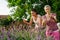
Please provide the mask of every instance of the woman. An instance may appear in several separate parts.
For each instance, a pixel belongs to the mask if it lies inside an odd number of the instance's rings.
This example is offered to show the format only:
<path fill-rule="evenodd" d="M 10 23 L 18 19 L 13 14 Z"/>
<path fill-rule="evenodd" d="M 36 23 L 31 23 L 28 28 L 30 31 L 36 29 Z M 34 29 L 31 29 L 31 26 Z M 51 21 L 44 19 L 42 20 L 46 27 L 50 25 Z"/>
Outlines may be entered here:
<path fill-rule="evenodd" d="M 59 35 L 59 31 L 57 25 L 57 24 L 56 20 L 57 22 L 56 18 L 56 14 L 55 13 L 51 13 L 51 7 L 48 5 L 47 4 L 44 8 L 44 9 L 46 13 L 43 17 L 42 15 L 42 25 L 46 25 L 46 35 L 47 37 L 52 36 L 53 38 L 53 40 L 60 40 L 59 37 L 60 39 Z"/>
<path fill-rule="evenodd" d="M 40 40 L 41 37 L 39 33 L 40 32 L 40 28 L 42 24 L 41 16 L 37 13 L 36 9 L 32 9 L 31 12 L 31 17 L 32 15 L 30 22 L 28 22 L 25 20 L 23 20 L 23 22 L 29 25 L 33 24 L 31 23 L 34 22 L 35 26 L 36 27 L 32 30 L 31 31 L 35 33 L 36 33 L 36 40 Z"/>
<path fill-rule="evenodd" d="M 31 12 L 31 17 L 32 15 L 30 22 L 28 22 L 25 20 L 23 20 L 23 22 L 29 25 L 33 24 L 31 23 L 34 22 L 35 24 L 35 29 L 39 30 L 37 29 L 41 26 L 42 20 L 41 22 L 41 17 L 36 10 L 37 9 L 32 9 Z"/>

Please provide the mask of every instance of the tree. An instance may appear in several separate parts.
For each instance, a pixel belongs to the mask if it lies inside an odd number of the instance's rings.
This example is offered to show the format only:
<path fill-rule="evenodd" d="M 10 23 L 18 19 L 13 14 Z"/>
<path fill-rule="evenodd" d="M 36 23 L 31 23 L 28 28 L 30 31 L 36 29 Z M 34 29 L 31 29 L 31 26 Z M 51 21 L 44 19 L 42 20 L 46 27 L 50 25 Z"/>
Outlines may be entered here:
<path fill-rule="evenodd" d="M 43 10 L 43 9 L 40 8 L 43 6 L 41 1 L 40 0 L 36 1 L 38 0 L 7 0 L 8 2 L 8 6 L 11 7 L 9 8 L 14 7 L 12 11 L 10 11 L 14 13 L 13 14 L 14 18 L 12 19 L 19 20 L 21 21 L 23 17 L 27 18 L 27 19 L 31 18 L 26 16 L 29 15 L 27 16 L 31 15 L 30 12 L 32 8 L 36 8 L 37 11 L 38 9 L 39 14 L 42 14 Z"/>
<path fill-rule="evenodd" d="M 60 18 L 60 13 L 59 15 L 60 11 L 60 9 L 59 11 L 60 7 L 59 3 L 60 5 L 60 0 L 6 0 L 8 1 L 8 5 L 10 8 L 13 7 L 13 10 L 10 12 L 13 12 L 13 19 L 18 20 L 20 20 L 21 22 L 22 18 L 25 18 L 30 19 L 30 17 L 27 18 L 27 16 L 31 15 L 30 12 L 32 8 L 35 8 L 41 16 L 42 15 L 45 13 L 43 7 L 44 9 L 44 6 L 48 4 L 49 5 L 52 7 L 52 11 L 53 11 L 57 13 L 57 17 L 59 21 L 60 20 L 59 16 Z"/>

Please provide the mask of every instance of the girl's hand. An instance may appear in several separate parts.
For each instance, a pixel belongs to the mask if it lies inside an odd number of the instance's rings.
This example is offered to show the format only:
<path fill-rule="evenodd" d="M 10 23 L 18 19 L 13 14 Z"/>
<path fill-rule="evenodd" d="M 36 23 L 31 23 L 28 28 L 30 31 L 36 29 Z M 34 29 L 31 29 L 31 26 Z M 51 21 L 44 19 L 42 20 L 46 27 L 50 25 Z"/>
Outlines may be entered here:
<path fill-rule="evenodd" d="M 24 18 L 23 21 L 24 23 L 27 22 Z"/>

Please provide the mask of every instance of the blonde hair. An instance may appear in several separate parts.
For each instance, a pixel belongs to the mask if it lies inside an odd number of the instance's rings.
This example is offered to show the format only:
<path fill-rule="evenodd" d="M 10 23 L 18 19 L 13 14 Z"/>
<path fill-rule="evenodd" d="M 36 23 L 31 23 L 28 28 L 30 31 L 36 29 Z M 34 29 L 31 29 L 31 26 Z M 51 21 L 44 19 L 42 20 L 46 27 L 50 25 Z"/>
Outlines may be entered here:
<path fill-rule="evenodd" d="M 51 9 L 50 5 L 46 5 L 45 4 L 44 9 L 47 7 L 49 7 Z"/>

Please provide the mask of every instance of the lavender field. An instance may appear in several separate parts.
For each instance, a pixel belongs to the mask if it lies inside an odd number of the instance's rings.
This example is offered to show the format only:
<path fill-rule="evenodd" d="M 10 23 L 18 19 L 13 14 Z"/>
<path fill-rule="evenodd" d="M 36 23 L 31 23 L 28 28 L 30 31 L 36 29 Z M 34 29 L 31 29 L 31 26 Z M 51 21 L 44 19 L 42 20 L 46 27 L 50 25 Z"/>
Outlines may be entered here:
<path fill-rule="evenodd" d="M 11 25 L 7 27 L 0 27 L 0 40 L 47 40 L 45 34 L 45 29 L 44 29 L 39 32 L 37 32 L 33 31 L 34 27 L 33 26 L 29 26 L 24 24 L 22 25 L 23 24 L 18 25 L 16 24 L 12 26 L 13 25 Z M 48 39 L 51 40 L 51 38 Z"/>

